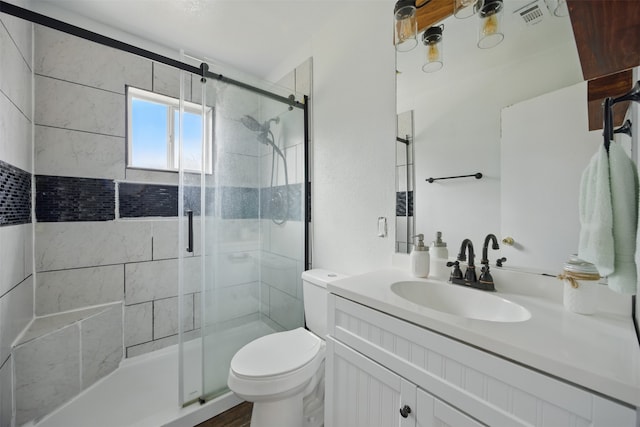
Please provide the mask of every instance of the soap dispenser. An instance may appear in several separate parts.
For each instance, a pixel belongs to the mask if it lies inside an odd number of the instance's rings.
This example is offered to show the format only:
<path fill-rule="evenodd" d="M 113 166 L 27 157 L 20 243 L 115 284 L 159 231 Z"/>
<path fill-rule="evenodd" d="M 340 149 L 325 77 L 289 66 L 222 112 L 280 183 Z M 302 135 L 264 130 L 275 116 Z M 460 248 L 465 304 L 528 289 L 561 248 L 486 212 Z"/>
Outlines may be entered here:
<path fill-rule="evenodd" d="M 429 276 L 430 265 L 429 248 L 424 245 L 424 234 L 419 234 L 413 237 L 418 239 L 417 244 L 414 244 L 414 248 L 410 255 L 411 274 L 415 277 L 421 277 L 425 278 Z"/>
<path fill-rule="evenodd" d="M 430 249 L 430 271 L 431 277 L 437 279 L 445 281 L 448 279 L 448 270 L 446 267 L 446 262 L 448 259 L 448 253 L 447 244 L 442 241 L 442 234 L 439 230 L 436 234 L 436 238 L 432 243 Z"/>

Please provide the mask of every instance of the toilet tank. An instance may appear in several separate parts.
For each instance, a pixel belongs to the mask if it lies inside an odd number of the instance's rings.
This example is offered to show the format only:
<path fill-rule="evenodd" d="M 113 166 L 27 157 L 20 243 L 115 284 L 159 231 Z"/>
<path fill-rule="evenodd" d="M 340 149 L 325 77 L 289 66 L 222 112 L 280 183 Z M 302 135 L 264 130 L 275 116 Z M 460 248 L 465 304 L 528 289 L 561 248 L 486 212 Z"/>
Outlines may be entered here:
<path fill-rule="evenodd" d="M 322 269 L 312 269 L 302 273 L 303 287 L 303 296 L 306 324 L 309 329 L 323 340 L 326 334 L 327 324 L 327 283 L 344 278 L 348 276 Z"/>

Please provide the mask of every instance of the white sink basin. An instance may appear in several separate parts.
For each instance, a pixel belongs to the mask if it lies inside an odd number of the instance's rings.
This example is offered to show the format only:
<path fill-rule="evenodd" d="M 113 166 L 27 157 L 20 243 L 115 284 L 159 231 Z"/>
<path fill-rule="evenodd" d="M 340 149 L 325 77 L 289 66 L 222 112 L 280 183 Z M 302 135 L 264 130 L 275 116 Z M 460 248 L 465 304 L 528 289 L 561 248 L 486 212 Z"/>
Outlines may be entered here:
<path fill-rule="evenodd" d="M 519 322 L 528 320 L 531 316 L 530 312 L 520 305 L 485 291 L 466 288 L 460 286 L 433 282 L 411 281 L 403 281 L 391 284 L 391 290 L 397 295 L 411 302 L 437 311 L 471 319 L 498 322 Z"/>

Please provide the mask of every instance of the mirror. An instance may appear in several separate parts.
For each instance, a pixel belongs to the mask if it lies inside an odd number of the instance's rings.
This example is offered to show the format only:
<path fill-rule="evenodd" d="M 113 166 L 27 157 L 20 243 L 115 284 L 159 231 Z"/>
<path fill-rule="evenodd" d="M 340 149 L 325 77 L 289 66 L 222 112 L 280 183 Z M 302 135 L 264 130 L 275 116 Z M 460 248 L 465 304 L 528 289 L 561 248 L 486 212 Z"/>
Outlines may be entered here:
<path fill-rule="evenodd" d="M 463 239 L 470 238 L 475 245 L 475 253 L 480 256 L 485 235 L 492 233 L 502 239 L 511 236 L 515 242 L 512 246 L 502 244 L 499 252 L 491 251 L 489 257 L 492 267 L 499 256 L 507 256 L 507 266 L 520 266 L 555 274 L 577 245 L 572 233 L 563 232 L 568 227 L 574 229 L 578 224 L 577 191 L 581 172 L 601 140 L 600 131 L 591 131 L 568 115 L 564 124 L 575 130 L 565 131 L 576 141 L 566 146 L 557 132 L 545 134 L 548 117 L 542 114 L 546 109 L 561 121 L 567 109 L 586 110 L 586 91 L 569 17 L 553 17 L 543 0 L 505 0 L 503 20 L 504 41 L 492 49 L 478 49 L 477 43 L 479 20 L 477 14 L 463 20 L 452 16 L 444 20 L 442 44 L 444 67 L 435 73 L 423 73 L 422 68 L 426 59 L 426 48 L 421 44 L 410 52 L 396 54 L 397 76 L 397 113 L 412 112 L 414 137 L 414 193 L 415 233 L 423 233 L 427 242 L 432 241 L 437 231 L 442 231 L 444 241 L 448 243 L 450 258 L 455 256 Z M 537 98 L 536 109 L 524 120 L 516 118 L 521 125 L 511 137 L 515 142 L 536 130 L 541 139 L 553 139 L 556 149 L 532 154 L 520 149 L 504 151 L 513 143 L 503 140 L 502 127 L 510 116 L 502 117 L 506 108 Z M 525 196 L 541 214 L 532 220 L 518 221 L 518 211 L 511 208 L 520 201 L 508 199 L 519 187 L 533 189 Z M 545 95 L 577 85 L 578 100 L 566 108 L 554 101 L 546 107 Z M 535 157 L 538 173 L 554 176 L 557 180 L 536 188 L 534 177 L 521 174 L 519 166 L 531 165 Z M 562 199 L 561 191 L 570 192 L 575 199 L 560 209 L 546 201 Z M 548 170 L 545 161 L 559 157 L 571 165 L 570 172 L 561 167 Z M 429 183 L 426 179 L 474 174 L 482 172 L 482 179 L 460 178 Z M 531 254 L 543 252 L 550 246 L 557 247 L 558 254 L 537 261 Z M 520 238 L 535 232 L 542 243 Z M 555 228 L 546 228 L 546 221 L 538 221 L 543 217 L 553 219 Z M 528 23 L 524 13 L 538 18 Z M 505 225 L 505 215 L 517 218 Z M 557 186 L 552 182 L 568 182 L 567 186 Z M 583 136 L 592 142 L 579 144 Z M 536 149 L 550 145 L 533 143 Z M 505 154 L 509 159 L 509 165 L 505 165 Z"/>
<path fill-rule="evenodd" d="M 412 239 L 414 228 L 413 199 L 414 181 L 414 152 L 413 117 L 411 110 L 397 115 L 396 138 L 396 220 L 395 224 L 396 236 L 396 252 L 401 253 L 409 253 L 412 246 Z"/>

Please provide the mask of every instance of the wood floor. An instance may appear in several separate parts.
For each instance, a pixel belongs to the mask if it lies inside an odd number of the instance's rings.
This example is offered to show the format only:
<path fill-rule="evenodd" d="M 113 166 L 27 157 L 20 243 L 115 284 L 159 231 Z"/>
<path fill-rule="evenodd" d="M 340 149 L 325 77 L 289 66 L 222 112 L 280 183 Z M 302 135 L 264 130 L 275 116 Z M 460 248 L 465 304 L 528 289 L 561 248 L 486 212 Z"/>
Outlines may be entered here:
<path fill-rule="evenodd" d="M 245 402 L 240 404 L 194 427 L 249 427 L 251 418 L 252 404 L 251 402 Z"/>

